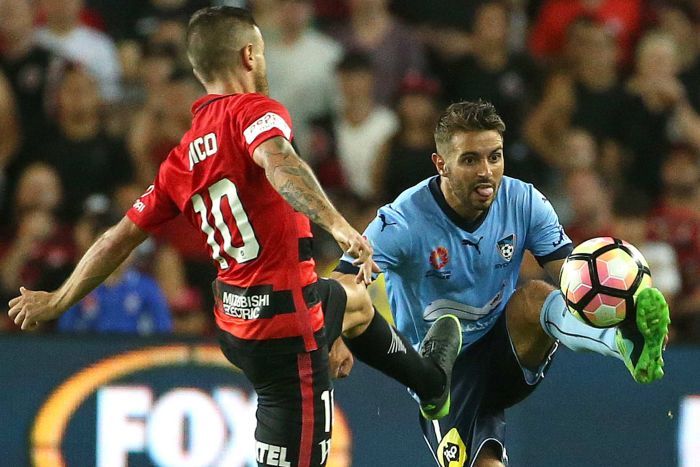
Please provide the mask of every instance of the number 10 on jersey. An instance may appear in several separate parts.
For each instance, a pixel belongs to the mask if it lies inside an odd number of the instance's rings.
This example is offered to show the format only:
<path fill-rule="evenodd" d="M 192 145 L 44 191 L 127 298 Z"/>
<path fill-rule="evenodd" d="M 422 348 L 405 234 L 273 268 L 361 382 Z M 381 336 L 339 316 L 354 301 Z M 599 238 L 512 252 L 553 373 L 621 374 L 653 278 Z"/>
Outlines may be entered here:
<path fill-rule="evenodd" d="M 222 250 L 231 258 L 238 263 L 243 263 L 254 260 L 259 254 L 260 246 L 237 192 L 236 186 L 231 180 L 224 178 L 208 187 L 207 193 L 195 194 L 191 199 L 194 210 L 201 218 L 200 228 L 207 236 L 207 242 L 212 251 L 212 256 L 219 264 L 222 269 L 227 269 L 229 265 L 228 261 L 222 255 Z M 242 245 L 237 247 L 232 244 L 231 224 L 235 226 L 240 233 L 242 240 Z M 207 206 L 202 196 L 208 193 L 211 203 L 211 211 L 214 221 L 214 226 L 209 224 Z M 221 207 L 225 197 L 234 219 L 225 219 Z M 217 230 L 219 234 L 217 240 L 216 235 Z"/>

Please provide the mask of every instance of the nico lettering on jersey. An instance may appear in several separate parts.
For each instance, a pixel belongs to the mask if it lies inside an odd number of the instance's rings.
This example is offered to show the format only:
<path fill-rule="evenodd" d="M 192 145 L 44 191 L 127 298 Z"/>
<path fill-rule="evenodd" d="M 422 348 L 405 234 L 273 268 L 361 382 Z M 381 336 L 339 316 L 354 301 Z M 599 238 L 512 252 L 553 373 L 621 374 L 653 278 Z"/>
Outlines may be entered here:
<path fill-rule="evenodd" d="M 216 154 L 218 150 L 218 145 L 215 133 L 209 133 L 204 136 L 197 138 L 189 144 L 189 156 L 190 170 L 192 170 L 195 165 Z"/>

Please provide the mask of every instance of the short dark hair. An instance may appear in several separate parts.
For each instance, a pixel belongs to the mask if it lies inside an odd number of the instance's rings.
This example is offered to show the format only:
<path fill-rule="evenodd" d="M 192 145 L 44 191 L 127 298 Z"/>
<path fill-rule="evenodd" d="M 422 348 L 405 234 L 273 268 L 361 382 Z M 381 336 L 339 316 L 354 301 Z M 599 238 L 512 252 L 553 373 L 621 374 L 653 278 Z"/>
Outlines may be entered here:
<path fill-rule="evenodd" d="M 251 12 L 245 9 L 225 6 L 216 6 L 201 9 L 194 13 L 188 24 L 186 39 L 188 57 L 192 65 L 205 81 L 212 80 L 216 75 L 229 69 L 235 64 L 237 59 L 236 55 L 247 39 L 243 34 L 252 30 L 257 26 Z"/>
<path fill-rule="evenodd" d="M 434 132 L 435 143 L 438 149 L 449 143 L 456 132 L 463 131 L 496 131 L 502 136 L 505 131 L 506 127 L 503 121 L 496 111 L 495 107 L 489 102 L 480 99 L 477 101 L 465 101 L 451 104 L 442 114 L 439 119 Z"/>

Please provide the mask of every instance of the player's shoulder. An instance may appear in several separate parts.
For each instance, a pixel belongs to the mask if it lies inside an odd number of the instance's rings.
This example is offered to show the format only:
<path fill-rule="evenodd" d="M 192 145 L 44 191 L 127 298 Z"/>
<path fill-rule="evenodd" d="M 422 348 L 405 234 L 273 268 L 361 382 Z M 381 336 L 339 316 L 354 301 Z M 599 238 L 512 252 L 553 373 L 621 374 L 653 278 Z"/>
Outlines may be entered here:
<path fill-rule="evenodd" d="M 426 212 L 427 206 L 432 196 L 430 189 L 430 182 L 437 177 L 432 177 L 418 183 L 402 192 L 393 202 L 385 206 L 401 215 L 403 217 L 409 219 Z"/>
<path fill-rule="evenodd" d="M 234 99 L 229 100 L 230 105 L 239 108 L 243 107 L 250 108 L 255 108 L 259 107 L 262 108 L 267 107 L 277 109 L 286 109 L 286 107 L 280 102 L 266 95 L 259 93 L 245 93 L 233 95 Z"/>
<path fill-rule="evenodd" d="M 518 195 L 522 193 L 527 193 L 531 192 L 534 187 L 532 184 L 519 179 L 507 176 L 502 176 L 501 186 L 508 195 Z"/>
<path fill-rule="evenodd" d="M 501 195 L 506 202 L 506 205 L 512 205 L 514 203 L 528 203 L 532 200 L 533 196 L 543 196 L 533 184 L 513 177 L 503 176 L 500 188 Z"/>

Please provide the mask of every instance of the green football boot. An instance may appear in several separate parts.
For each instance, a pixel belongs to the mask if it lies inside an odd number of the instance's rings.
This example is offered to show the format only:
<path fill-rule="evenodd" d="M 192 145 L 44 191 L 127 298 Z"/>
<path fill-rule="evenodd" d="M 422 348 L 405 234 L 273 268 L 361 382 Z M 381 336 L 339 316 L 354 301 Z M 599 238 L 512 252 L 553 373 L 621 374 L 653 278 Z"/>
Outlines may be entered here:
<path fill-rule="evenodd" d="M 647 288 L 640 292 L 636 300 L 636 318 L 633 322 L 623 323 L 617 328 L 616 337 L 617 347 L 624 360 L 625 364 L 637 383 L 650 383 L 663 377 L 664 373 L 663 367 L 664 363 L 662 354 L 666 344 L 670 319 L 668 306 L 662 293 L 657 288 Z"/>
<path fill-rule="evenodd" d="M 436 320 L 428 331 L 419 348 L 420 355 L 433 361 L 442 371 L 446 377 L 445 385 L 441 394 L 433 398 L 420 401 L 420 409 L 423 416 L 429 420 L 437 420 L 448 414 L 450 409 L 450 391 L 452 370 L 462 345 L 462 336 L 460 320 L 455 316 L 448 314 L 442 316 Z"/>

